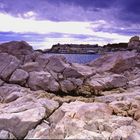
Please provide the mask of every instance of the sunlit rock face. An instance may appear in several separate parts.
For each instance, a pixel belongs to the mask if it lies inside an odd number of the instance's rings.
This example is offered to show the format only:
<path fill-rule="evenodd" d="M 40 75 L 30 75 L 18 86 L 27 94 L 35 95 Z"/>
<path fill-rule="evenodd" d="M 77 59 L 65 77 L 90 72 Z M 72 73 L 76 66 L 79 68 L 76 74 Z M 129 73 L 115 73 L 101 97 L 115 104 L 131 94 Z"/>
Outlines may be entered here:
<path fill-rule="evenodd" d="M 49 57 L 45 54 L 33 50 L 32 47 L 25 42 L 13 42 L 5 43 L 0 45 L 0 139 L 28 139 L 32 138 L 41 139 L 85 139 L 116 140 L 137 139 L 140 131 L 140 59 L 139 52 L 135 50 L 120 51 L 114 52 L 104 55 L 97 59 L 86 64 L 71 63 L 67 62 L 65 56 L 53 56 Z M 139 42 L 139 37 L 130 38 L 130 42 Z"/>

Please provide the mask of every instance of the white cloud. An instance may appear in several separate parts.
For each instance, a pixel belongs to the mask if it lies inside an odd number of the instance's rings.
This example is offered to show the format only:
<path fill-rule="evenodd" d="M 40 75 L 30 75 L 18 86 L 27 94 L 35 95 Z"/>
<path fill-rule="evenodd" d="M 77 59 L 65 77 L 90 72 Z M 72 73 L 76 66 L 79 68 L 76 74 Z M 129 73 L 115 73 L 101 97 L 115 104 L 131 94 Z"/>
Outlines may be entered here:
<path fill-rule="evenodd" d="M 80 34 L 93 36 L 93 40 L 92 42 L 92 38 L 85 40 L 70 38 L 66 36 L 61 38 L 49 38 L 47 39 L 47 43 L 53 45 L 51 44 L 60 43 L 90 43 L 94 44 L 94 39 L 95 35 L 97 38 L 104 38 L 104 40 L 99 40 L 98 39 L 96 43 L 103 44 L 108 43 L 108 42 L 105 41 L 105 39 L 109 39 L 113 41 L 109 43 L 115 42 L 128 42 L 128 41 L 130 37 L 117 34 L 118 33 L 110 33 L 99 31 L 97 33 L 95 29 L 102 25 L 107 25 L 107 23 L 105 21 L 101 20 L 93 22 L 58 22 L 43 20 L 41 21 L 33 19 L 34 18 L 28 19 L 24 19 L 20 17 L 19 18 L 4 14 L 0 13 L 0 31 L 6 32 L 13 31 L 11 32 L 22 33 L 31 32 L 33 33 L 46 34 L 54 32 L 56 33 L 73 34 Z M 25 13 L 26 18 L 27 17 L 32 17 L 36 14 L 31 11 L 27 13 Z M 44 42 L 45 44 L 41 44 L 46 46 L 46 41 L 45 39 Z"/>

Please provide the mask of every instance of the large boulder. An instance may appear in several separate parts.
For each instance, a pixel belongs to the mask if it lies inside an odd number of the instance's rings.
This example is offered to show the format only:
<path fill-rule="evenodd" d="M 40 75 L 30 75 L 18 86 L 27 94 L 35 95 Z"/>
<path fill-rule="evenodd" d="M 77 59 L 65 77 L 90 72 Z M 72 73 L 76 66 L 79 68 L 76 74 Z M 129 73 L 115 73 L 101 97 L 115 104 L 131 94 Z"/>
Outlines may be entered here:
<path fill-rule="evenodd" d="M 16 69 L 12 75 L 11 76 L 9 80 L 11 83 L 21 84 L 22 85 L 26 84 L 26 80 L 28 79 L 29 75 L 27 72 L 21 69 Z"/>
<path fill-rule="evenodd" d="M 127 78 L 121 75 L 117 74 L 111 74 L 107 73 L 109 74 L 100 75 L 96 74 L 96 75 L 91 77 L 86 80 L 85 84 L 92 88 L 94 91 L 110 90 L 112 89 L 121 87 L 126 86 L 128 81 Z"/>
<path fill-rule="evenodd" d="M 109 54 L 107 54 L 101 57 L 94 61 L 89 62 L 88 65 L 96 69 L 97 72 L 102 72 L 107 71 L 116 73 L 120 73 L 125 71 L 131 69 L 137 65 L 136 61 L 138 56 L 138 54 L 134 51 L 120 51 L 122 52 L 117 52 Z"/>
<path fill-rule="evenodd" d="M 69 66 L 68 62 L 67 64 L 66 62 L 66 58 L 63 56 L 52 56 L 48 58 L 48 62 L 49 61 L 45 68 L 47 70 L 51 70 L 56 72 L 59 73 L 59 72 L 63 72 L 65 68 Z"/>
<path fill-rule="evenodd" d="M 0 44 L 0 52 L 4 52 L 12 55 L 17 57 L 19 59 L 23 61 L 24 61 L 25 54 L 26 55 L 28 55 L 32 53 L 33 51 L 32 47 L 27 43 L 24 41 L 10 41 L 12 42 L 8 42 L 6 43 Z"/>
<path fill-rule="evenodd" d="M 91 68 L 93 67 L 91 67 L 84 65 L 76 63 L 72 63 L 71 66 L 65 68 L 64 73 L 63 71 L 63 76 L 66 78 L 80 78 L 84 77 L 84 78 L 95 74 L 95 71 Z"/>
<path fill-rule="evenodd" d="M 5 81 L 7 81 L 10 77 L 13 72 L 19 67 L 20 63 L 20 61 L 14 56 L 10 55 L 6 53 L 0 53 L 0 78 L 4 80 Z"/>
<path fill-rule="evenodd" d="M 44 71 L 53 71 L 59 73 L 63 72 L 64 69 L 70 65 L 66 62 L 66 58 L 62 55 L 58 55 L 60 56 L 55 55 L 48 57 L 47 54 L 42 54 L 44 55 L 41 55 L 36 58 L 36 63 L 37 61 L 40 65 L 40 66 L 44 68 Z"/>
<path fill-rule="evenodd" d="M 52 76 L 49 72 L 45 71 L 36 72 L 34 71 L 35 72 L 31 72 L 29 73 L 28 86 L 33 90 L 38 90 L 42 89 L 43 90 L 55 92 L 59 91 L 59 85 L 58 83 Z"/>

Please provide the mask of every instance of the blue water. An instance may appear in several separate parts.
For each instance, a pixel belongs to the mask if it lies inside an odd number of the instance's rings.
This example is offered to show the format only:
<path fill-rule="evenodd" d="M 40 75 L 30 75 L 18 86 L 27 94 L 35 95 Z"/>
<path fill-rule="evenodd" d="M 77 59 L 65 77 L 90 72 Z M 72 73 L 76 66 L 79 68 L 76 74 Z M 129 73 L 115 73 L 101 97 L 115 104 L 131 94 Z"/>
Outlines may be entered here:
<path fill-rule="evenodd" d="M 68 62 L 77 63 L 87 63 L 100 57 L 100 55 L 96 54 L 59 54 L 51 53 L 47 53 L 47 55 L 48 57 L 54 55 L 64 55 L 66 58 Z"/>

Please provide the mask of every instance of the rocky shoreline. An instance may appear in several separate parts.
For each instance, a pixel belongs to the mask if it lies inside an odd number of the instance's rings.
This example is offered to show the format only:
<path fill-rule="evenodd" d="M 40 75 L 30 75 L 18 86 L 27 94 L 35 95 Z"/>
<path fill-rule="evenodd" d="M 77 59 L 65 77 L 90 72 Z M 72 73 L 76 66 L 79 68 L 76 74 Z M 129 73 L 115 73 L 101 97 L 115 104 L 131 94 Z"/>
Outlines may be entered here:
<path fill-rule="evenodd" d="M 129 49 L 125 51 L 116 51 L 113 53 L 104 55 L 96 60 L 85 64 L 71 63 L 67 62 L 64 56 L 53 56 L 49 57 L 40 51 L 35 51 L 30 45 L 23 41 L 16 41 L 0 44 L 0 138 L 5 139 L 80 139 L 114 140 L 138 140 L 140 136 L 140 58 L 138 38 L 133 37 L 128 44 Z"/>

